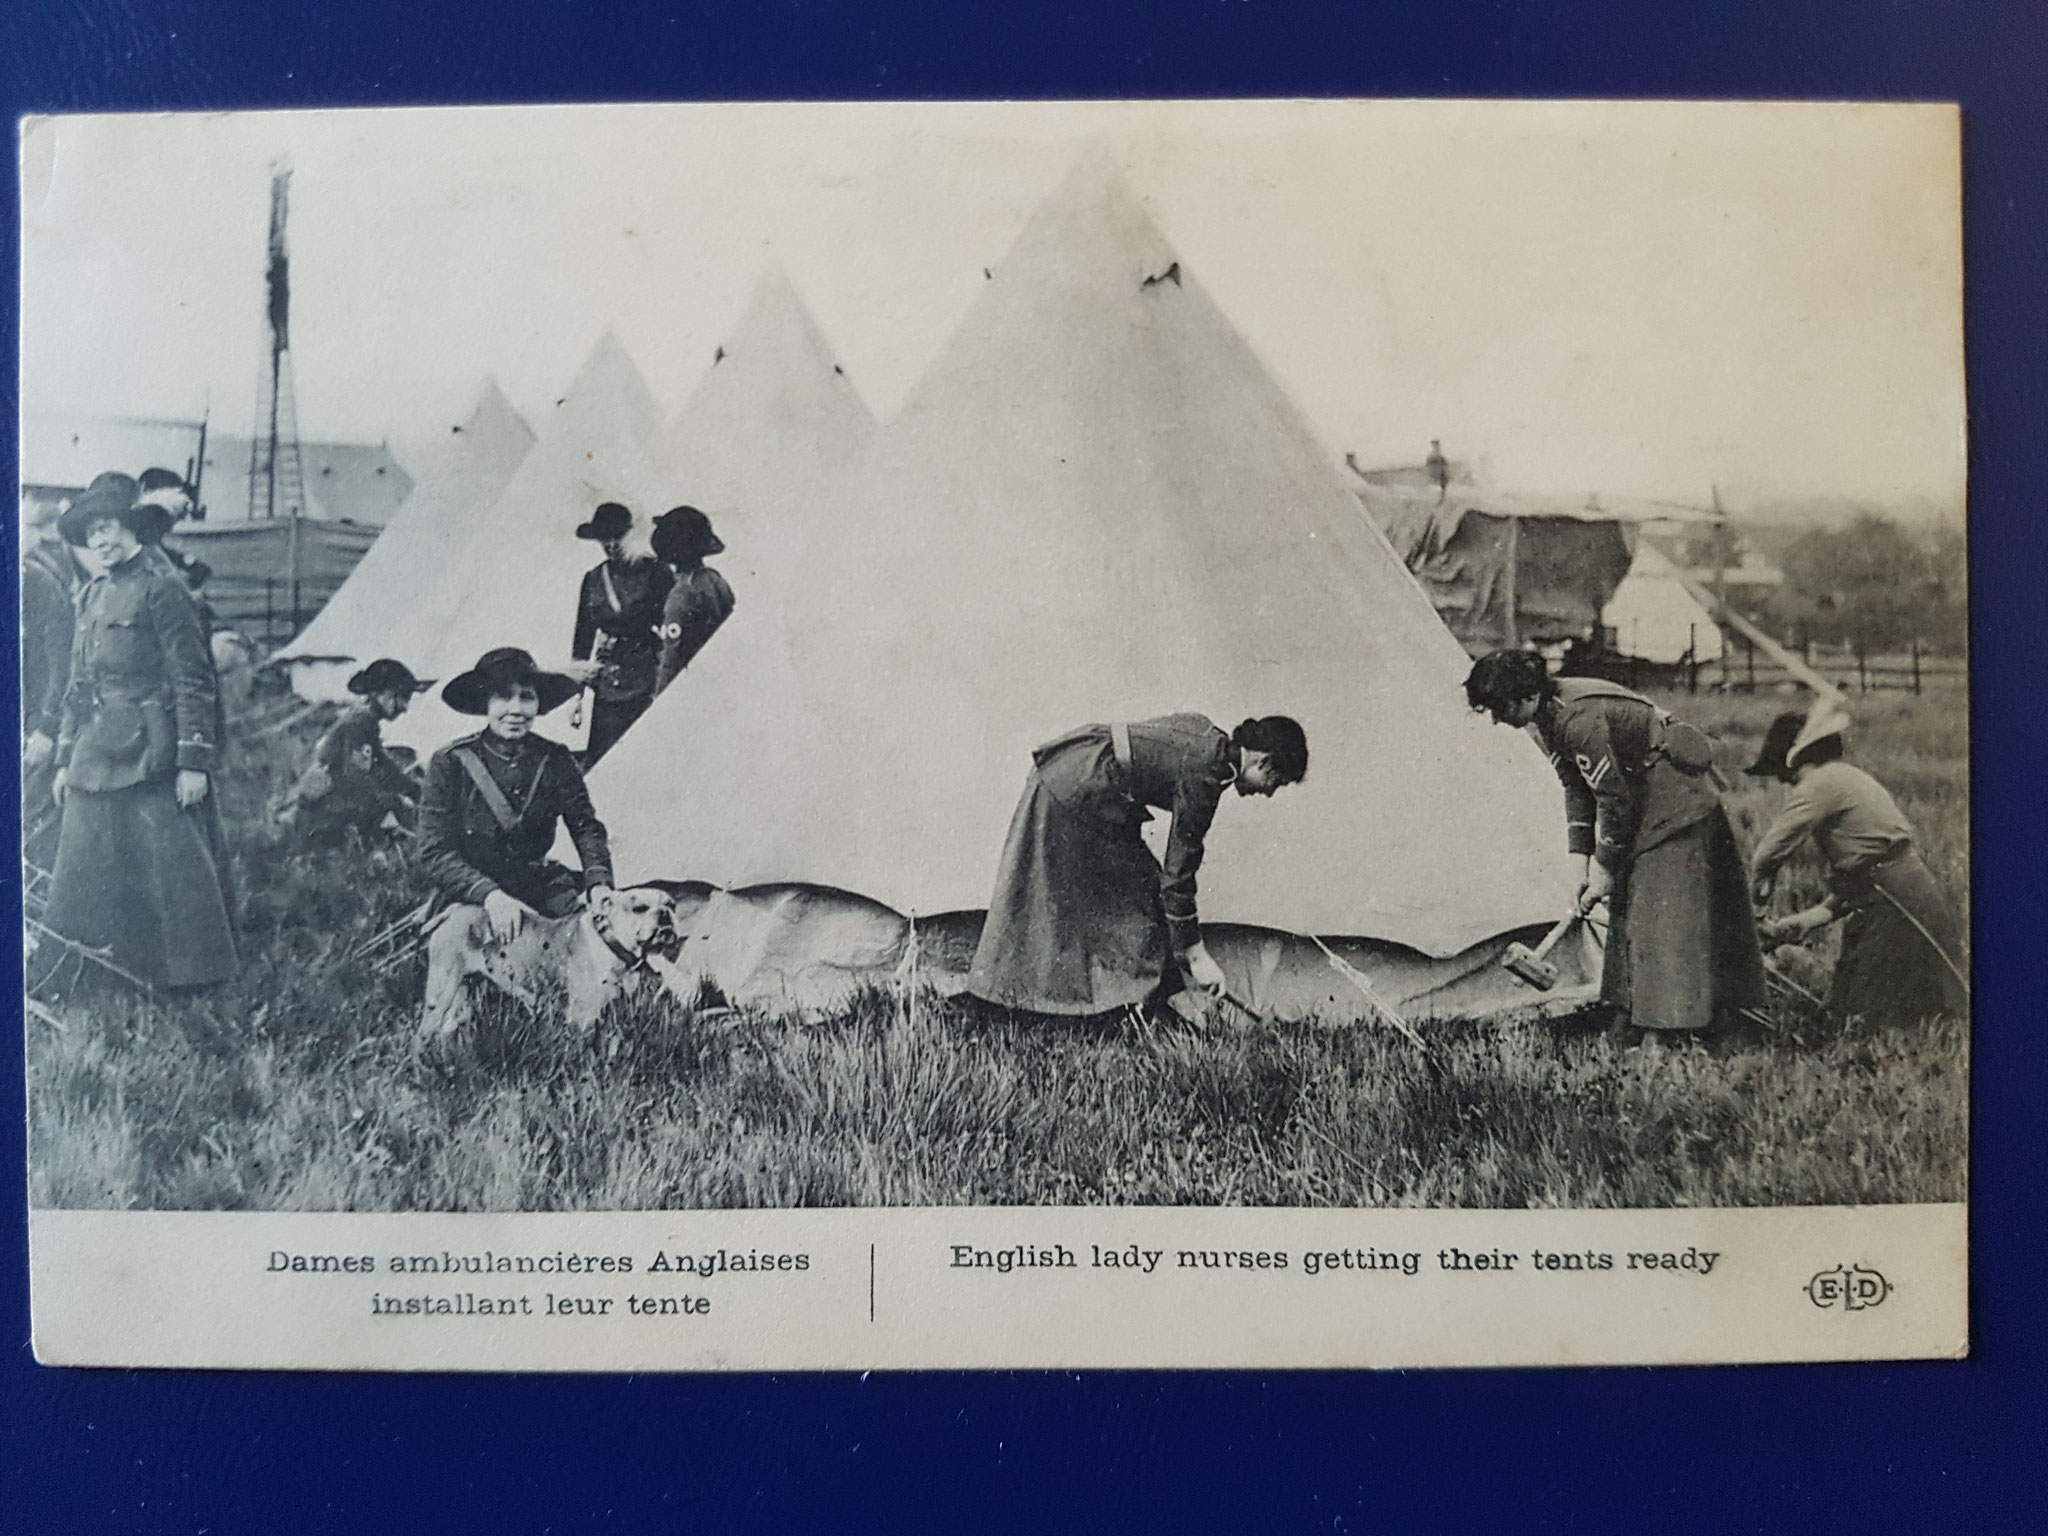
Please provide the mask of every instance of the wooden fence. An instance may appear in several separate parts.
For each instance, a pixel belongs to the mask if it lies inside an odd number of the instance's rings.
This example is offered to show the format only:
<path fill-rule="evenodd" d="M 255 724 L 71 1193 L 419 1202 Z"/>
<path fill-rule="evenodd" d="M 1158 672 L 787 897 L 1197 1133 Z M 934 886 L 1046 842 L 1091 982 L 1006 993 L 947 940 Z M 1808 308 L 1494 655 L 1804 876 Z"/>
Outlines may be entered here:
<path fill-rule="evenodd" d="M 1848 692 L 1909 691 L 1917 695 L 1932 689 L 1966 688 L 1968 673 L 1966 658 L 1932 655 L 1916 642 L 1904 651 L 1870 655 L 1851 646 L 1806 645 L 1800 653 L 1807 667 Z M 1771 691 L 1800 682 L 1785 666 L 1765 655 L 1738 633 L 1726 633 L 1720 659 L 1688 666 L 1687 685 L 1696 692 L 1700 686 L 1738 692 Z"/>

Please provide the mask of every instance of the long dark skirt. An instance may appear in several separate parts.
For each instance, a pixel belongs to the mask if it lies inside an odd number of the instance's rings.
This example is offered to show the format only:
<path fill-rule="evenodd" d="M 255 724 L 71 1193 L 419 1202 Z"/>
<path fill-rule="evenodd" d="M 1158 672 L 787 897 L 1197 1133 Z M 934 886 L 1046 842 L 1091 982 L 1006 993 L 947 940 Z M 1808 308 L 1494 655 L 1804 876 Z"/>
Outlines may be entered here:
<path fill-rule="evenodd" d="M 1098 795 L 1062 802 L 1034 766 L 1012 821 L 967 990 L 992 1003 L 1042 1014 L 1084 1016 L 1145 1002 L 1169 975 L 1168 938 L 1160 896 L 1160 866 L 1142 840 L 1139 825 Z"/>
<path fill-rule="evenodd" d="M 1744 867 L 1725 811 L 1717 806 L 1698 821 L 1637 855 L 1611 901 L 1612 919 L 1603 969 L 1601 999 L 1627 1015 L 1630 1025 L 1654 1031 L 1695 1031 L 1733 1022 L 1739 1010 L 1761 1008 L 1765 1001 L 1764 973 Z"/>
<path fill-rule="evenodd" d="M 171 778 L 106 792 L 71 791 L 65 798 L 50 900 L 43 920 L 54 932 L 89 948 L 108 951 L 112 963 L 154 987 L 187 987 L 215 984 L 233 977 L 238 967 L 227 856 L 213 793 L 191 811 L 178 808 Z"/>
<path fill-rule="evenodd" d="M 1917 853 L 1908 852 L 1873 870 L 1837 882 L 1836 891 L 1850 906 L 1841 934 L 1841 950 L 1828 995 L 1828 1011 L 1842 1018 L 1860 1017 L 1878 1023 L 1912 1023 L 1939 1015 L 1965 1017 L 1967 999 L 1958 971 L 1965 965 L 1959 926 L 1935 878 Z"/>

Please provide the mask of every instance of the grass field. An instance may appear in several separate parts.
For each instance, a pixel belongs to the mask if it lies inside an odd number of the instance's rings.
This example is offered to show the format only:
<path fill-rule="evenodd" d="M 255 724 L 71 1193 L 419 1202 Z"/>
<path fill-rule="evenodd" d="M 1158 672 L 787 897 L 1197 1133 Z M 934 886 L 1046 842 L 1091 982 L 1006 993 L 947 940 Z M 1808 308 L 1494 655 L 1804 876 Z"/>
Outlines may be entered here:
<path fill-rule="evenodd" d="M 317 716 L 233 747 L 220 790 L 236 848 L 247 960 L 242 976 L 210 996 L 161 1003 L 90 983 L 28 1025 L 31 1197 L 37 1207 L 349 1210 L 647 1209 L 758 1205 L 1104 1203 L 1514 1207 L 1863 1203 L 1962 1199 L 1966 1186 L 1968 1027 L 1958 1020 L 1899 1030 L 1836 1025 L 1792 997 L 1765 1043 L 1719 1054 L 1693 1045 L 1620 1049 L 1603 1034 L 1566 1025 L 1475 1023 L 1433 1026 L 1424 1051 L 1387 1030 L 1304 1023 L 1209 1030 L 1124 1020 L 1058 1025 L 962 1007 L 926 989 L 878 990 L 818 1025 L 678 1003 L 658 994 L 614 1008 L 591 1039 L 488 998 L 477 1031 L 446 1047 L 419 1048 L 412 1027 L 424 968 L 417 958 L 384 969 L 363 946 L 420 898 L 402 856 L 290 853 L 260 828 L 260 807 L 297 770 L 321 721 Z M 1893 788 L 1952 898 L 1965 900 L 1968 854 L 1966 701 L 1961 691 L 1857 698 L 1852 755 Z M 1785 698 L 1702 694 L 1665 702 L 1718 734 L 1742 763 Z M 1740 779 L 1728 802 L 1747 846 L 1783 791 Z M 1819 894 L 1817 872 L 1797 865 L 1777 896 L 1785 911 Z M 1806 987 L 1821 990 L 1832 954 L 1781 957 Z"/>

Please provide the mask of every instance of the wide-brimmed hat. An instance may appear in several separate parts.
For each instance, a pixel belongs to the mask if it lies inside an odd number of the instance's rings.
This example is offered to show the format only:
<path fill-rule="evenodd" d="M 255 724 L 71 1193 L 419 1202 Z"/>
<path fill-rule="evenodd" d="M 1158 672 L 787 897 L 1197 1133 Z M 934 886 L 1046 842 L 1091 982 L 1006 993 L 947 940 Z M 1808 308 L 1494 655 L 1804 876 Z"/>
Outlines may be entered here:
<path fill-rule="evenodd" d="M 575 531 L 576 537 L 583 540 L 605 541 L 622 538 L 630 531 L 633 519 L 632 511 L 621 503 L 607 502 L 599 505 L 589 520 L 579 525 Z"/>
<path fill-rule="evenodd" d="M 91 524 L 111 517 L 119 521 L 143 544 L 157 544 L 172 525 L 172 516 L 168 509 L 151 503 L 138 504 L 136 480 L 120 472 L 107 472 L 97 476 L 58 518 L 59 533 L 69 545 L 84 547 Z"/>
<path fill-rule="evenodd" d="M 392 658 L 378 658 L 348 678 L 347 688 L 350 693 L 365 696 L 386 693 L 418 693 L 432 686 L 433 679 L 420 680 L 403 663 Z"/>
<path fill-rule="evenodd" d="M 721 553 L 726 548 L 714 531 L 707 515 L 693 506 L 683 505 L 671 509 L 655 519 L 652 526 L 651 545 L 656 558 L 672 563 Z"/>
<path fill-rule="evenodd" d="M 580 685 L 568 676 L 542 670 L 526 650 L 514 647 L 500 647 L 484 653 L 474 667 L 450 680 L 442 689 L 441 699 L 451 708 L 466 715 L 485 715 L 490 697 L 520 682 L 532 687 L 538 696 L 538 712 L 545 714 L 565 702 L 579 691 Z"/>
<path fill-rule="evenodd" d="M 1748 775 L 1766 778 L 1783 778 L 1788 770 L 1787 757 L 1791 744 L 1799 733 L 1804 718 L 1799 712 L 1785 712 L 1776 716 L 1768 727 L 1755 760 L 1745 771 Z"/>
<path fill-rule="evenodd" d="M 1756 761 L 1745 771 L 1754 776 L 1783 778 L 1798 765 L 1804 755 L 1824 741 L 1844 735 L 1850 723 L 1846 705 L 1837 693 L 1819 696 L 1806 713 L 1784 712 L 1775 717 L 1768 728 Z"/>

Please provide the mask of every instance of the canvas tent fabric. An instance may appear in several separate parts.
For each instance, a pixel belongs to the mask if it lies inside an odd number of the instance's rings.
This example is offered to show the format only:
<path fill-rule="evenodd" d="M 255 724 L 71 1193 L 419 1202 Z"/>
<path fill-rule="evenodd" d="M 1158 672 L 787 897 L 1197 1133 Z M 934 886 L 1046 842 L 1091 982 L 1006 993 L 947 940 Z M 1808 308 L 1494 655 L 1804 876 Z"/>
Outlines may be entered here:
<path fill-rule="evenodd" d="M 1453 484 L 1441 497 L 1436 487 L 1367 484 L 1354 492 L 1425 589 L 1445 624 L 1472 656 L 1494 649 L 1588 637 L 1600 622 L 1603 608 L 1631 568 L 1633 528 L 1596 508 L 1570 507 Z"/>
<path fill-rule="evenodd" d="M 1690 592 L 1672 562 L 1647 541 L 1639 544 L 1629 573 L 1613 593 L 1602 614 L 1601 623 L 1612 632 L 1612 649 L 1620 655 L 1669 666 L 1689 658 L 1702 662 L 1720 659 L 1724 640 L 1714 617 Z"/>
<path fill-rule="evenodd" d="M 423 606 L 423 579 L 441 570 L 474 532 L 475 519 L 495 501 L 535 441 L 531 430 L 492 380 L 487 382 L 468 418 L 423 456 L 418 485 L 344 583 L 303 631 L 279 652 L 276 659 L 290 663 L 293 689 L 307 700 L 347 700 L 346 680 L 356 669 L 380 655 L 404 655 L 395 648 L 417 643 L 422 631 L 408 627 L 428 616 Z"/>
<path fill-rule="evenodd" d="M 1268 802 L 1226 802 L 1211 834 L 1200 887 L 1203 919 L 1298 935 L 1350 935 L 1445 959 L 1554 915 L 1569 899 L 1557 786 L 1531 741 L 1490 726 L 1463 704 L 1464 654 L 1348 489 L 1312 430 L 1112 171 L 1084 162 L 1037 214 L 989 279 L 947 349 L 818 518 L 781 623 L 741 608 L 715 646 L 671 688 L 591 779 L 624 879 L 695 879 L 731 891 L 788 884 L 842 891 L 919 920 L 985 906 L 1009 814 L 1034 746 L 1078 724 L 1196 708 L 1229 725 L 1249 713 L 1294 713 L 1309 731 L 1309 779 Z"/>
<path fill-rule="evenodd" d="M 629 488 L 629 475 L 656 420 L 656 405 L 636 367 L 616 338 L 607 333 L 537 427 L 537 439 L 488 510 L 455 529 L 433 563 L 415 571 L 401 590 L 407 604 L 381 653 L 394 655 L 420 675 L 446 680 L 472 665 L 487 650 L 504 645 L 526 648 L 545 668 L 558 669 L 569 660 L 579 585 L 595 546 L 575 538 L 574 529 L 603 501 L 623 498 Z M 446 708 L 437 689 L 420 697 L 407 714 L 386 728 L 385 740 L 427 753 L 478 727 L 478 721 Z M 575 736 L 571 706 L 563 706 L 538 722 L 541 733 L 566 742 Z"/>
<path fill-rule="evenodd" d="M 743 607 L 779 606 L 819 504 L 872 437 L 874 420 L 787 275 L 775 269 L 764 275 L 709 369 L 674 417 L 651 438 L 632 476 L 636 522 L 643 537 L 651 517 L 676 504 L 692 504 L 708 514 L 727 549 L 714 560 Z"/>

